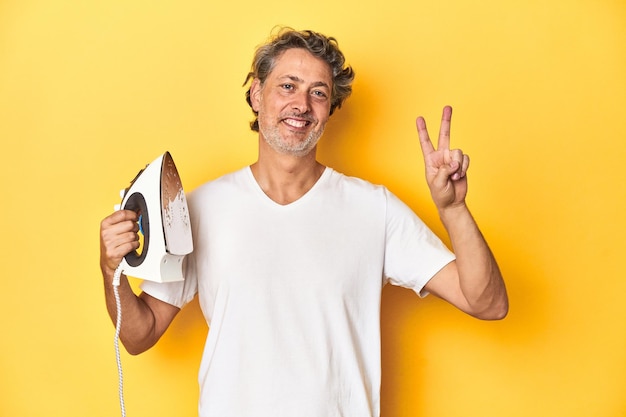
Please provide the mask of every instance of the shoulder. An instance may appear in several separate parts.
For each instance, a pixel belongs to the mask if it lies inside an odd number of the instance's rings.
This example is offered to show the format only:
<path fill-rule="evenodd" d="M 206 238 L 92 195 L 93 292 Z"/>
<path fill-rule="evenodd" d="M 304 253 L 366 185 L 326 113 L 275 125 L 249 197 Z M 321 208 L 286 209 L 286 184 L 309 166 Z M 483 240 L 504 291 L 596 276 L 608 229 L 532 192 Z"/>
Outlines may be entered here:
<path fill-rule="evenodd" d="M 412 222 L 421 222 L 414 210 L 410 207 L 400 198 L 386 187 L 385 185 L 373 183 L 367 180 L 357 177 L 345 175 L 332 169 L 330 182 L 338 189 L 345 198 L 358 205 L 372 205 L 383 209 L 387 218 L 394 218 L 407 219 Z"/>
<path fill-rule="evenodd" d="M 202 218 L 213 213 L 222 213 L 231 209 L 233 205 L 237 206 L 243 203 L 247 196 L 251 187 L 247 178 L 247 168 L 243 168 L 209 181 L 186 193 L 186 197 L 190 214 L 197 222 Z M 211 207 L 211 211 L 206 209 Z"/>
<path fill-rule="evenodd" d="M 382 202 L 386 205 L 389 204 L 398 205 L 405 205 L 402 201 L 384 185 L 371 182 L 367 180 L 358 177 L 346 175 L 330 168 L 330 178 L 328 182 L 332 188 L 339 190 L 343 194 L 353 197 L 357 197 L 367 199 L 373 199 Z"/>
<path fill-rule="evenodd" d="M 390 209 L 389 205 L 396 206 L 402 203 L 383 185 L 374 183 L 358 177 L 346 175 L 333 170 L 330 174 L 325 186 L 325 203 L 330 204 L 337 210 L 341 207 L 354 213 L 365 213 L 372 216 L 386 215 Z"/>
<path fill-rule="evenodd" d="M 358 177 L 346 175 L 331 168 L 327 168 L 328 174 L 328 183 L 330 187 L 341 189 L 343 191 L 355 192 L 369 194 L 371 195 L 388 192 L 386 188 L 382 185 L 376 184 Z"/>
<path fill-rule="evenodd" d="M 245 167 L 233 172 L 221 176 L 217 178 L 204 183 L 188 193 L 188 199 L 192 201 L 195 200 L 200 200 L 210 198 L 217 193 L 221 193 L 230 189 L 234 190 L 243 186 L 246 182 L 248 174 L 249 168 Z"/>

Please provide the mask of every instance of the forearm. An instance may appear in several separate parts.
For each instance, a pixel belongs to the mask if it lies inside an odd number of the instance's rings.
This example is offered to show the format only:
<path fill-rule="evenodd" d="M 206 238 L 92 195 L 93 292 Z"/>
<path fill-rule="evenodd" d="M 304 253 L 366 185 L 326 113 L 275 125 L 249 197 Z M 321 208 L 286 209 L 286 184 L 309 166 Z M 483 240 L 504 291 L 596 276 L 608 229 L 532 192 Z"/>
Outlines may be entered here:
<path fill-rule="evenodd" d="M 477 317 L 487 319 L 501 319 L 508 313 L 508 299 L 505 285 L 500 270 L 492 253 L 469 210 L 465 204 L 462 204 L 439 211 L 440 217 L 448 233 L 456 259 L 460 289 L 467 302 L 472 314 Z"/>
<path fill-rule="evenodd" d="M 120 339 L 128 352 L 132 354 L 138 354 L 147 350 L 155 344 L 159 337 L 156 333 L 155 317 L 152 311 L 142 298 L 136 295 L 133 291 L 126 276 L 122 275 L 120 279 L 120 283 L 118 290 L 122 312 L 122 325 L 120 331 Z M 114 325 L 116 325 L 117 317 L 117 306 L 113 286 L 113 273 L 103 271 L 106 305 L 110 317 Z"/>

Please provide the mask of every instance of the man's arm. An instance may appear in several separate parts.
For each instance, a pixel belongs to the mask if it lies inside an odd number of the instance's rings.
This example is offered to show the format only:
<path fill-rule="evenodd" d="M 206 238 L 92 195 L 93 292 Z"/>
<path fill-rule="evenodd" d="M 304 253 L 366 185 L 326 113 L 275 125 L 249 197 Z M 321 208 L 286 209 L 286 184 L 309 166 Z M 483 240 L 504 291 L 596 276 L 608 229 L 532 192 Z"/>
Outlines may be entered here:
<path fill-rule="evenodd" d="M 138 354 L 147 350 L 157 342 L 179 311 L 177 307 L 161 301 L 143 292 L 139 297 L 133 291 L 126 277 L 122 274 L 119 287 L 119 293 L 123 315 L 120 339 L 128 352 L 132 354 Z M 113 287 L 113 279 L 115 270 L 125 255 L 139 247 L 138 236 L 137 214 L 133 211 L 119 210 L 107 217 L 101 222 L 100 233 L 100 265 L 104 281 L 106 305 L 109 315 L 115 325 L 117 317 L 117 310 Z"/>
<path fill-rule="evenodd" d="M 468 314 L 481 319 L 490 320 L 496 320 L 504 318 L 508 311 L 508 298 L 503 279 L 495 259 L 485 240 L 479 230 L 467 207 L 457 208 L 454 212 L 440 213 L 441 218 L 448 232 L 456 259 L 441 270 L 428 282 L 425 289 L 435 295 L 449 302 Z"/>
<path fill-rule="evenodd" d="M 496 261 L 468 208 L 465 202 L 467 191 L 467 178 L 466 173 L 469 166 L 469 157 L 457 149 L 450 149 L 450 127 L 452 108 L 444 107 L 437 149 L 431 143 L 424 119 L 419 117 L 416 123 L 421 146 L 424 157 L 427 183 L 443 224 L 448 232 L 456 260 L 446 266 L 430 280 L 425 289 L 456 306 L 463 311 L 478 318 L 494 320 L 504 318 L 508 312 L 508 298 L 504 282 Z"/>

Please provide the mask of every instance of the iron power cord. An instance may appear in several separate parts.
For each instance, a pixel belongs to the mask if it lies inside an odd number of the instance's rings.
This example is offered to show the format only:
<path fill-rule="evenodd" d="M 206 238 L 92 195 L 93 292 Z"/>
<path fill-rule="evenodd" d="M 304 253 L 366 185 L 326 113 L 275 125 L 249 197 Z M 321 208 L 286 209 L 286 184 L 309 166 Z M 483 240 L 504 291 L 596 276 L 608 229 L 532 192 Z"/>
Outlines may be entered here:
<path fill-rule="evenodd" d="M 123 376 L 121 358 L 119 343 L 119 339 L 122 321 L 122 313 L 121 302 L 119 292 L 119 288 L 122 271 L 122 265 L 120 264 L 115 271 L 113 279 L 113 287 L 116 304 L 117 313 L 116 322 L 116 326 L 114 343 L 118 373 L 118 381 L 119 399 L 122 417 L 126 417 L 123 388 Z"/>

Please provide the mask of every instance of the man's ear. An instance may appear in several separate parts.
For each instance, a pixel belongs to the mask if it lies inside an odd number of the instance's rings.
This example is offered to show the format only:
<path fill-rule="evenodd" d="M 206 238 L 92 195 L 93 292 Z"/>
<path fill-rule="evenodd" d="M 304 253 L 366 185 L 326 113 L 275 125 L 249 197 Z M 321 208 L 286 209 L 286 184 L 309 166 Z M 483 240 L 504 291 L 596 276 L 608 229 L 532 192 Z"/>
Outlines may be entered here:
<path fill-rule="evenodd" d="M 253 111 L 258 113 L 262 87 L 260 80 L 258 78 L 254 78 L 251 84 L 250 91 L 250 100 Z"/>

